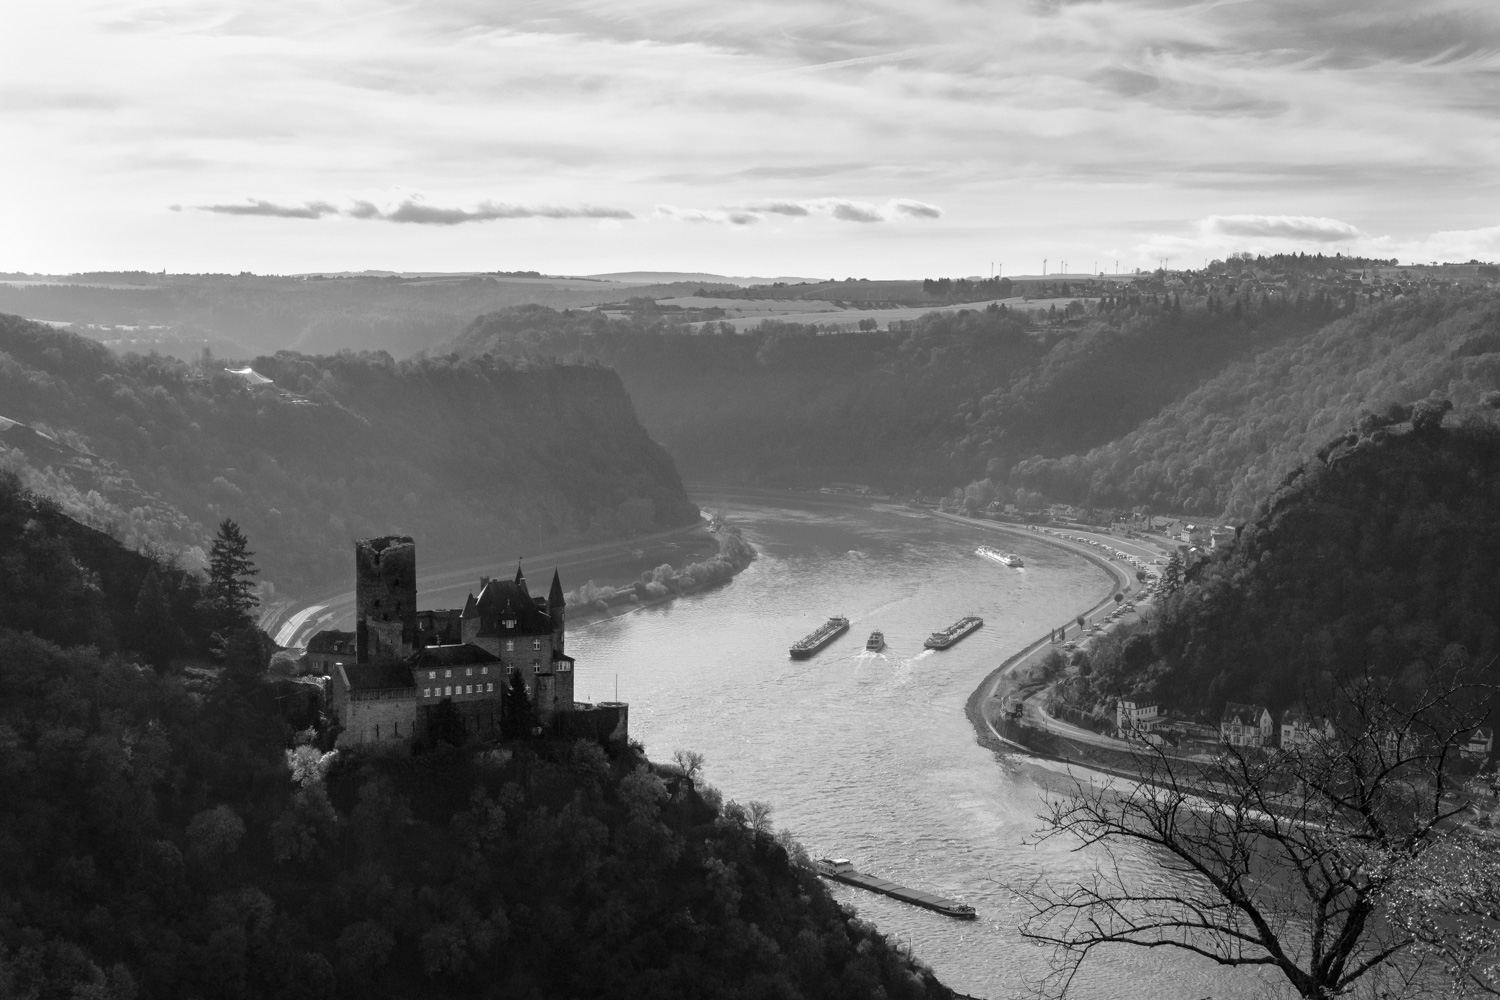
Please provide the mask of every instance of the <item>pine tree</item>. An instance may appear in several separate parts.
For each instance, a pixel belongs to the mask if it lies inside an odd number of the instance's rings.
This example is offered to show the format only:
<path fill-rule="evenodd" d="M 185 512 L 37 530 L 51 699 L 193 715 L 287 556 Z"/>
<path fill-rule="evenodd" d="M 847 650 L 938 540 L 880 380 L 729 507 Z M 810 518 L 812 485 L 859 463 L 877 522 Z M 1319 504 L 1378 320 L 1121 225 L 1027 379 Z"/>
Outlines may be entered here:
<path fill-rule="evenodd" d="M 253 592 L 253 578 L 259 571 L 250 559 L 255 553 L 248 551 L 248 540 L 239 527 L 232 519 L 226 518 L 221 522 L 210 552 L 208 597 L 217 625 L 221 629 L 243 628 L 252 624 L 251 612 L 257 607 L 258 601 Z"/>
<path fill-rule="evenodd" d="M 174 619 L 155 567 L 150 567 L 147 571 L 139 589 L 130 626 L 129 641 L 131 647 L 143 654 L 149 663 L 160 670 L 169 666 L 170 659 L 180 651 L 182 644 L 182 633 Z"/>

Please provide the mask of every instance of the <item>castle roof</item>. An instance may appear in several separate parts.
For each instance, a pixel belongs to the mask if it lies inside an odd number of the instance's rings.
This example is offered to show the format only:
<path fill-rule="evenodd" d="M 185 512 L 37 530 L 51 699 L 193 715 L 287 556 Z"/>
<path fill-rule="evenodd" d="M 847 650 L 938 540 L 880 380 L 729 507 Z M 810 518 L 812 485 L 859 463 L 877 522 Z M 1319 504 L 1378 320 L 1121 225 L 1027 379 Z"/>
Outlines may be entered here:
<path fill-rule="evenodd" d="M 354 650 L 355 633 L 351 632 L 327 629 L 317 633 L 309 639 L 306 652 L 314 654 L 328 654 L 350 652 Z"/>
<path fill-rule="evenodd" d="M 385 661 L 381 662 L 345 664 L 336 669 L 342 671 L 350 691 L 364 691 L 402 689 L 415 689 L 410 667 L 407 663 L 396 661 Z"/>
<path fill-rule="evenodd" d="M 500 658 L 483 648 L 473 644 L 462 643 L 424 647 L 416 653 L 410 662 L 414 668 L 448 667 L 487 664 L 500 662 Z"/>
<path fill-rule="evenodd" d="M 553 627 L 552 618 L 547 609 L 530 596 L 518 571 L 517 581 L 488 580 L 477 599 L 476 608 L 480 621 L 479 636 L 518 635 L 537 635 L 550 633 Z"/>
<path fill-rule="evenodd" d="M 555 568 L 554 575 L 549 594 L 548 603 L 549 608 L 562 608 L 565 604 L 565 599 L 558 571 Z"/>

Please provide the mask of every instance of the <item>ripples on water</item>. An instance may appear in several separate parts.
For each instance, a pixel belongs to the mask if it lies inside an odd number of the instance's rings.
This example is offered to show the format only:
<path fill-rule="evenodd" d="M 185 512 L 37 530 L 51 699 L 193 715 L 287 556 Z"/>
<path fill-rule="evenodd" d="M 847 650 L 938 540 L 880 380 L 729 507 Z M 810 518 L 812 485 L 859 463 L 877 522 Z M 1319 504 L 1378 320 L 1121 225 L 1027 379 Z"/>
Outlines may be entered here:
<path fill-rule="evenodd" d="M 1100 569 L 1030 538 L 1007 543 L 1026 559 L 1025 570 L 1011 569 L 974 555 L 975 547 L 998 537 L 980 528 L 901 513 L 803 501 L 717 502 L 762 553 L 754 564 L 725 588 L 570 630 L 570 652 L 579 660 L 578 696 L 589 701 L 612 698 L 618 673 L 619 697 L 631 704 L 631 731 L 659 761 L 681 747 L 705 753 L 708 779 L 729 798 L 771 802 L 777 824 L 791 829 L 814 856 L 846 855 L 862 870 L 964 900 L 979 910 L 979 921 L 964 923 L 838 884 L 833 893 L 933 967 L 945 984 L 990 999 L 1026 994 L 1026 983 L 1046 972 L 1045 953 L 1023 941 L 1015 929 L 1023 911 L 1000 885 L 1027 881 L 1043 871 L 1059 879 L 1083 878 L 1091 863 L 1061 843 L 1028 847 L 1046 790 L 1068 787 L 1063 768 L 991 753 L 978 745 L 962 709 L 973 688 L 1006 656 L 1097 600 L 1109 585 Z M 1249 972 L 1228 974 L 1185 956 L 1120 948 L 1089 965 L 1075 985 L 1079 997 L 1202 998 L 1277 996 L 1280 985 Z M 792 661 L 786 647 L 835 613 L 851 618 L 851 630 L 809 661 Z M 986 626 L 945 652 L 923 650 L 925 636 L 967 614 L 983 616 Z M 875 628 L 885 632 L 886 650 L 868 654 L 863 642 Z M 1159 877 L 1143 858 L 1142 880 Z"/>

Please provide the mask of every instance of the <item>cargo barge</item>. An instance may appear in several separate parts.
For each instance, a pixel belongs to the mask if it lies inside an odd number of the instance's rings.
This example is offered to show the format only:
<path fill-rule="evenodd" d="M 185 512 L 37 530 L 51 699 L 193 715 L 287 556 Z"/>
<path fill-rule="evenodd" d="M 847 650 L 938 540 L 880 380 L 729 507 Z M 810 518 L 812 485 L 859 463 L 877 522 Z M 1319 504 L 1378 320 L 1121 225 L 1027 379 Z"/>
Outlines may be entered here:
<path fill-rule="evenodd" d="M 846 617 L 834 616 L 814 631 L 790 647 L 790 656 L 794 659 L 803 659 L 811 657 L 849 629 L 850 623 Z"/>
<path fill-rule="evenodd" d="M 847 859 L 835 858 L 826 858 L 811 862 L 810 869 L 824 877 L 932 910 L 958 919 L 971 920 L 976 918 L 976 913 L 972 907 L 966 904 L 930 893 L 902 886 L 876 876 L 858 872 Z"/>
<path fill-rule="evenodd" d="M 932 633 L 924 643 L 925 648 L 940 650 L 947 649 L 983 625 L 983 620 L 975 616 L 969 616 L 959 620 L 944 630 Z"/>
<path fill-rule="evenodd" d="M 1023 568 L 1025 564 L 1021 557 L 1013 553 L 1005 553 L 988 546 L 980 546 L 976 551 L 977 555 L 997 561 L 1010 568 Z"/>

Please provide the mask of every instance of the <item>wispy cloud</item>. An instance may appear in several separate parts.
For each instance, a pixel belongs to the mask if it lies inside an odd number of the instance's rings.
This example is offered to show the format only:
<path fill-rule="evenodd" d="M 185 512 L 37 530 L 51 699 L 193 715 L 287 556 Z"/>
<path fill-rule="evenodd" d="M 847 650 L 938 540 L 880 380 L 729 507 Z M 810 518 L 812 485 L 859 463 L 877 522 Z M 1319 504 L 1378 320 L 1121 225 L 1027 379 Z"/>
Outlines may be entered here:
<path fill-rule="evenodd" d="M 368 200 L 356 200 L 344 209 L 324 201 L 308 202 L 301 205 L 281 205 L 253 198 L 244 204 L 197 205 L 200 211 L 239 216 L 261 216 L 302 219 L 319 219 L 325 216 L 342 216 L 355 219 L 422 225 L 451 226 L 472 222 L 535 218 L 558 219 L 599 219 L 628 220 L 636 217 L 626 209 L 584 205 L 575 207 L 553 206 L 531 206 L 483 201 L 471 209 L 433 205 L 420 198 L 408 197 L 385 209 Z M 172 209 L 177 212 L 181 206 L 173 205 Z"/>
<path fill-rule="evenodd" d="M 321 201 L 305 203 L 301 205 L 283 205 L 257 199 L 252 199 L 244 203 L 220 204 L 198 206 L 199 210 L 219 214 L 238 216 L 259 216 L 295 219 L 318 219 L 328 215 L 339 214 L 339 210 L 331 204 Z"/>
<path fill-rule="evenodd" d="M 1305 216 L 1269 215 L 1233 215 L 1229 216 L 1210 216 L 1203 225 L 1207 233 L 1231 237 L 1241 237 L 1255 239 L 1281 239 L 1297 241 L 1333 243 L 1359 239 L 1365 236 L 1357 227 L 1337 219 Z"/>
<path fill-rule="evenodd" d="M 820 198 L 795 201 L 781 200 L 748 203 L 742 206 L 710 209 L 687 208 L 670 205 L 657 205 L 657 216 L 683 222 L 747 225 L 761 221 L 768 216 L 801 219 L 817 216 L 825 216 L 838 221 L 868 224 L 894 221 L 902 218 L 923 219 L 939 219 L 944 214 L 938 206 L 911 199 L 893 199 L 883 205 L 843 198 Z"/>

